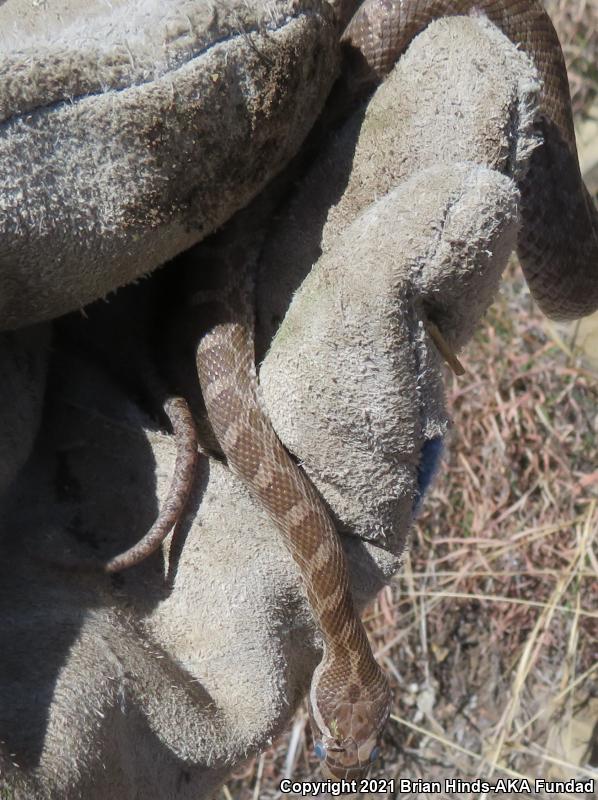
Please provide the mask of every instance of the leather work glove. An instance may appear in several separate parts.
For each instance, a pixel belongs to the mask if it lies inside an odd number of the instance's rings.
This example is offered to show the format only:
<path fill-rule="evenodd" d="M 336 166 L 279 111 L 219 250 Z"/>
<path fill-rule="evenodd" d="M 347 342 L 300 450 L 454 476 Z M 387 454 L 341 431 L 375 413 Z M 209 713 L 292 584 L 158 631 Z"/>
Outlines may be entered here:
<path fill-rule="evenodd" d="M 74 2 L 63 1 L 41 21 L 29 16 L 25 32 L 4 23 L 20 2 L 0 4 L 4 62 L 36 48 L 36 62 L 24 57 L 3 95 L 0 288 L 4 333 L 0 341 L 2 412 L 0 632 L 0 793 L 16 798 L 208 799 L 236 765 L 281 734 L 307 689 L 319 655 L 317 634 L 296 567 L 271 522 L 223 463 L 200 456 L 194 490 L 172 542 L 134 569 L 112 576 L 58 569 L 45 554 L 107 557 L 141 538 L 155 517 L 173 472 L 176 446 L 128 381 L 154 353 L 146 347 L 162 294 L 151 290 L 160 273 L 109 298 L 108 313 L 89 308 L 87 316 L 59 322 L 52 346 L 46 321 L 75 310 L 158 266 L 214 231 L 250 200 L 296 152 L 318 114 L 340 63 L 332 15 L 322 2 L 256 2 L 209 6 L 199 2 L 175 2 L 166 17 L 157 2 L 96 3 L 84 19 Z M 483 20 L 458 18 L 435 23 L 416 39 L 384 84 L 329 138 L 267 224 L 261 216 L 259 248 L 250 222 L 263 207 L 259 198 L 224 229 L 215 243 L 197 244 L 189 259 L 240 248 L 256 275 L 257 335 L 263 397 L 278 434 L 322 494 L 342 531 L 360 608 L 397 569 L 410 524 L 437 465 L 449 419 L 444 403 L 442 341 L 453 351 L 464 345 L 492 299 L 517 234 L 517 179 L 533 147 L 532 120 L 538 86 L 527 58 Z"/>

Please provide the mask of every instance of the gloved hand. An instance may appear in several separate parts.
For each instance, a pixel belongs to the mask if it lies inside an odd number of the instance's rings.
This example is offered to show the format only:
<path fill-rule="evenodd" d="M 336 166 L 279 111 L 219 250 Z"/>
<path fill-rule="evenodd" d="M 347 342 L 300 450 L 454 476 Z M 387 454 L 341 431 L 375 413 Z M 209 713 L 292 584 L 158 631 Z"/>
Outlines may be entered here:
<path fill-rule="evenodd" d="M 208 798 L 236 764 L 281 733 L 306 690 L 319 656 L 315 629 L 296 569 L 271 522 L 221 462 L 201 458 L 194 495 L 171 548 L 113 579 L 63 571 L 31 556 L 37 552 L 114 553 L 139 538 L 151 523 L 172 473 L 175 447 L 170 437 L 156 430 L 123 384 L 99 363 L 57 341 L 40 435 L 31 458 L 3 499 L 0 636 L 4 655 L 0 663 L 0 786 L 17 798 Z M 257 262 L 258 349 L 268 351 L 259 373 L 264 399 L 282 441 L 299 459 L 332 510 L 345 537 L 357 602 L 362 606 L 397 568 L 408 526 L 433 471 L 448 423 L 442 392 L 443 362 L 428 331 L 432 322 L 452 350 L 465 343 L 491 299 L 516 236 L 518 194 L 513 181 L 533 146 L 531 118 L 537 85 L 527 59 L 486 23 L 460 18 L 436 23 L 419 37 L 364 110 L 358 110 L 331 141 L 270 226 Z M 141 285 L 122 294 L 133 325 L 143 309 Z"/>

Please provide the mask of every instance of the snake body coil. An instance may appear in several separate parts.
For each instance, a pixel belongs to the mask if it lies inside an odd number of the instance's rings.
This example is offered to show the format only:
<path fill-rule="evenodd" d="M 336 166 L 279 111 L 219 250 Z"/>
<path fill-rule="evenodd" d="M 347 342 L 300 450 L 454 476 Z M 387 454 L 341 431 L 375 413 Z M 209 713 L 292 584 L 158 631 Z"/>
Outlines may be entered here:
<path fill-rule="evenodd" d="M 337 778 L 362 776 L 377 754 L 379 740 L 389 712 L 390 694 L 384 675 L 374 659 L 352 601 L 346 562 L 341 544 L 325 506 L 309 480 L 283 448 L 260 402 L 254 363 L 254 349 L 250 329 L 229 307 L 200 340 L 197 350 L 197 369 L 212 429 L 229 463 L 275 522 L 302 574 L 307 595 L 323 639 L 325 653 L 313 676 L 309 698 L 316 753 L 322 758 L 327 775 Z M 532 57 L 542 82 L 538 124 L 545 143 L 534 152 L 526 179 L 521 183 L 522 225 L 517 247 L 532 293 L 544 311 L 551 316 L 576 317 L 593 311 L 598 305 L 598 218 L 581 179 L 575 146 L 566 71 L 556 33 L 540 2 L 529 0 L 366 0 L 351 20 L 342 38 L 346 48 L 354 53 L 367 80 L 380 81 L 412 39 L 436 17 L 473 13 L 485 15 Z"/>
<path fill-rule="evenodd" d="M 486 17 L 529 56 L 535 65 L 541 84 L 537 123 L 543 142 L 532 154 L 528 170 L 519 187 L 521 192 L 521 224 L 517 250 L 532 295 L 544 313 L 553 318 L 572 319 L 592 313 L 598 306 L 598 215 L 581 177 L 576 148 L 567 75 L 563 56 L 558 37 L 550 19 L 539 0 L 368 0 L 357 10 L 341 37 L 346 47 L 355 53 L 365 79 L 375 83 L 386 75 L 413 38 L 436 18 L 470 14 Z"/>

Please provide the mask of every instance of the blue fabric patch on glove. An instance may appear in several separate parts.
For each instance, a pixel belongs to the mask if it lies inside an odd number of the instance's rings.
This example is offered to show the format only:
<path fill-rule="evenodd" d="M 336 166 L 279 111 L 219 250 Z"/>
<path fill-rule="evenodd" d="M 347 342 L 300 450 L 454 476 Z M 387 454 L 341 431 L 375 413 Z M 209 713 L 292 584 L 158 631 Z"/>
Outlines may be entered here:
<path fill-rule="evenodd" d="M 415 516 L 419 512 L 425 494 L 434 478 L 440 462 L 444 444 L 444 440 L 442 436 L 438 436 L 431 439 L 426 440 L 422 448 L 417 477 L 418 482 L 417 493 L 414 504 L 413 512 Z"/>

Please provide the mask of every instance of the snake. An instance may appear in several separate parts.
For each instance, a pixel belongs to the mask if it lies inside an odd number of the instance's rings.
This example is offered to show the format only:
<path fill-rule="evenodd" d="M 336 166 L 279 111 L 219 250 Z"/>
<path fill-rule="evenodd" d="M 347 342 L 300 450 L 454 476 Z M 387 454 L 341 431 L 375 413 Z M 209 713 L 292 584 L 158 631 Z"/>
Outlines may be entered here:
<path fill-rule="evenodd" d="M 575 319 L 591 313 L 598 307 L 598 214 L 581 176 L 576 145 L 567 72 L 559 39 L 549 16 L 539 0 L 366 0 L 350 20 L 341 37 L 349 68 L 355 73 L 354 81 L 375 85 L 387 75 L 413 38 L 437 18 L 461 15 L 484 16 L 530 58 L 536 69 L 541 84 L 536 117 L 536 131 L 542 144 L 533 151 L 525 176 L 520 182 L 520 230 L 517 243 L 517 252 L 530 292 L 543 312 L 552 319 Z"/>
<path fill-rule="evenodd" d="M 337 780 L 362 778 L 381 753 L 382 738 L 391 708 L 391 692 L 386 678 L 372 651 L 352 597 L 347 561 L 331 515 L 315 487 L 278 438 L 259 393 L 252 325 L 240 311 L 240 297 L 219 302 L 198 340 L 194 359 L 210 426 L 226 462 L 273 521 L 301 573 L 306 595 L 322 640 L 322 656 L 312 675 L 308 704 L 315 754 L 321 761 L 324 775 Z M 412 40 L 434 20 L 445 16 L 468 15 L 484 16 L 530 56 L 541 82 L 536 125 L 542 144 L 533 151 L 526 174 L 519 183 L 521 225 L 516 248 L 529 288 L 539 307 L 551 318 L 580 318 L 598 308 L 598 215 L 581 177 L 576 148 L 567 75 L 561 47 L 550 18 L 538 0 L 365 0 L 350 18 L 340 37 L 345 71 L 356 98 L 374 89 L 386 76 Z M 179 449 L 173 482 L 157 522 L 140 542 L 101 566 L 110 573 L 135 565 L 157 549 L 180 515 L 191 488 L 198 441 L 189 408 L 184 398 L 170 398 L 167 410 Z"/>
<path fill-rule="evenodd" d="M 324 776 L 338 780 L 362 778 L 381 752 L 382 736 L 389 716 L 391 697 L 388 681 L 374 656 L 352 597 L 347 563 L 340 538 L 322 497 L 278 438 L 259 394 L 252 327 L 240 317 L 234 303 L 223 303 L 196 345 L 196 367 L 210 425 L 227 463 L 275 524 L 300 571 L 307 598 L 322 638 L 322 656 L 312 675 L 308 703 L 315 755 L 320 759 Z M 573 319 L 598 308 L 598 228 L 596 211 L 582 180 L 576 149 L 567 74 L 558 37 L 547 13 L 536 0 L 365 0 L 350 19 L 341 37 L 346 67 L 355 87 L 375 88 L 386 76 L 413 38 L 436 18 L 457 15 L 479 15 L 487 18 L 533 59 L 541 84 L 536 123 L 543 142 L 535 151 L 521 185 L 521 230 L 516 247 L 531 293 L 547 316 Z"/>
<path fill-rule="evenodd" d="M 31 552 L 33 558 L 62 570 L 71 571 L 112 574 L 133 568 L 143 562 L 151 555 L 159 550 L 169 533 L 174 530 L 182 517 L 195 481 L 199 442 L 195 420 L 188 402 L 184 397 L 168 393 L 162 404 L 162 409 L 170 424 L 176 448 L 175 464 L 171 481 L 154 522 L 141 538 L 128 548 L 120 551 L 108 558 L 55 556 L 45 553 Z"/>
<path fill-rule="evenodd" d="M 314 750 L 327 767 L 326 775 L 337 779 L 363 776 L 380 751 L 380 736 L 388 716 L 391 698 L 388 683 L 370 648 L 365 630 L 353 603 L 347 565 L 342 544 L 331 517 L 315 487 L 284 447 L 274 429 L 260 396 L 256 373 L 252 327 L 238 315 L 239 305 L 222 301 L 220 313 L 213 314 L 214 321 L 200 338 L 196 348 L 196 364 L 205 407 L 213 433 L 229 466 L 275 523 L 300 571 L 309 603 L 322 638 L 323 656 L 312 677 L 308 706 L 313 731 L 317 731 Z"/>
<path fill-rule="evenodd" d="M 170 423 L 176 447 L 176 455 L 172 478 L 164 500 L 155 521 L 143 537 L 126 550 L 119 553 L 103 562 L 92 560 L 86 561 L 78 560 L 78 568 L 96 570 L 110 574 L 122 571 L 138 565 L 159 549 L 167 536 L 175 527 L 181 518 L 191 492 L 195 478 L 195 470 L 198 454 L 198 441 L 195 421 L 189 405 L 185 398 L 170 394 L 163 403 L 163 410 Z"/>

